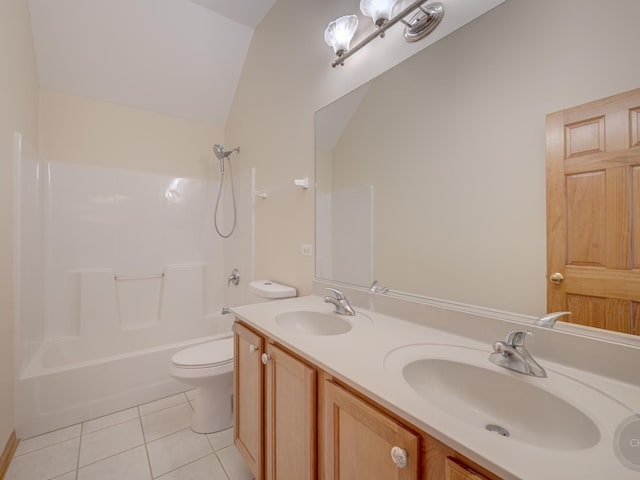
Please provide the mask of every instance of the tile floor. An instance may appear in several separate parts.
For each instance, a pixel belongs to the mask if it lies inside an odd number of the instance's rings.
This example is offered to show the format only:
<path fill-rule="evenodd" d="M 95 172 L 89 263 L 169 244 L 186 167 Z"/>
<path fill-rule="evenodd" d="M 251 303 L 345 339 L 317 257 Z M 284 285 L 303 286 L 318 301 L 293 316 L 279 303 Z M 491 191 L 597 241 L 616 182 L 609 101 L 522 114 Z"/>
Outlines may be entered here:
<path fill-rule="evenodd" d="M 232 429 L 210 435 L 196 434 L 189 427 L 192 409 L 193 391 L 175 395 L 68 427 L 20 442 L 6 476 L 6 480 L 186 480 L 252 480 L 252 476 L 233 444 Z"/>

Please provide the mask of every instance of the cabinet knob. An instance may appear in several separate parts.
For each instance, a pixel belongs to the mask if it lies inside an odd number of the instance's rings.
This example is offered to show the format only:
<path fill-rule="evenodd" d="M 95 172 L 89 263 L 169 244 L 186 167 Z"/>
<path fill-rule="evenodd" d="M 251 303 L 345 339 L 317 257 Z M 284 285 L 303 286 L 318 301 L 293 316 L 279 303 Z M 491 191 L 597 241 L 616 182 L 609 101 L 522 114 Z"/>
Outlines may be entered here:
<path fill-rule="evenodd" d="M 262 363 L 266 365 L 271 360 L 271 356 L 269 354 L 265 353 L 263 353 L 261 357 Z"/>
<path fill-rule="evenodd" d="M 250 344 L 249 347 L 249 352 L 252 353 L 256 353 L 254 352 L 258 351 L 258 347 L 256 345 L 252 344 Z"/>
<path fill-rule="evenodd" d="M 394 446 L 391 450 L 391 457 L 395 465 L 400 468 L 406 468 L 408 461 L 408 456 L 406 450 L 398 446 Z"/>

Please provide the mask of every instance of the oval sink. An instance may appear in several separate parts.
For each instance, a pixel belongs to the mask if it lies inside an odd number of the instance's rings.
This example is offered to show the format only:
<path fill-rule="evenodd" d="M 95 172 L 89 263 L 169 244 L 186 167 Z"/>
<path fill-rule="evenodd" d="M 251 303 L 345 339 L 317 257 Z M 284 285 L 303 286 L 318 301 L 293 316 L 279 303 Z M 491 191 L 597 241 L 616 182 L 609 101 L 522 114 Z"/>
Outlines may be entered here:
<path fill-rule="evenodd" d="M 276 315 L 275 320 L 278 325 L 284 328 L 300 333 L 312 335 L 338 335 L 346 333 L 352 329 L 352 325 L 344 318 L 334 313 L 329 313 L 310 311 L 293 311 L 283 313 Z"/>
<path fill-rule="evenodd" d="M 504 435 L 506 441 L 515 440 L 546 448 L 561 450 L 575 450 L 591 448 L 601 441 L 601 433 L 595 422 L 578 407 L 584 401 L 607 405 L 607 409 L 617 409 L 620 405 L 610 406 L 610 401 L 603 395 L 561 374 L 554 374 L 547 369 L 550 378 L 542 379 L 531 377 L 501 369 L 488 361 L 488 352 L 471 348 L 449 345 L 422 344 L 403 347 L 388 354 L 385 360 L 385 369 L 414 391 L 427 408 L 441 412 L 458 419 L 466 425 L 485 430 L 488 435 Z"/>
<path fill-rule="evenodd" d="M 403 370 L 403 375 L 408 384 L 430 403 L 453 412 L 464 421 L 485 423 L 485 427 L 496 425 L 506 430 L 510 437 L 549 448 L 566 449 L 585 449 L 596 445 L 600 438 L 600 431 L 591 419 L 562 399 L 529 383 L 515 381 L 512 377 L 480 367 L 443 359 L 422 359 L 407 364 Z"/>

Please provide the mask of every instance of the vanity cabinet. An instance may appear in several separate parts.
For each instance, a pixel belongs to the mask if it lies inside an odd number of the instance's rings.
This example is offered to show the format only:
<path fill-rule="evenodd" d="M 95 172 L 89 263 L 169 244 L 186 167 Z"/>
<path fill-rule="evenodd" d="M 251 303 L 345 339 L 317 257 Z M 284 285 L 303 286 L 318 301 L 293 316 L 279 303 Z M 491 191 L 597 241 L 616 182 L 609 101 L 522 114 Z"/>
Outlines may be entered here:
<path fill-rule="evenodd" d="M 396 480 L 418 480 L 420 463 L 419 454 L 420 436 L 332 381 L 326 380 L 323 385 L 324 395 L 324 426 L 325 480 L 375 479 Z"/>
<path fill-rule="evenodd" d="M 235 362 L 235 425 L 234 442 L 257 480 L 316 480 L 316 396 L 316 370 L 296 357 L 245 326 L 236 322 L 234 326 Z"/>
<path fill-rule="evenodd" d="M 412 426 L 330 375 L 237 320 L 234 325 L 235 365 L 235 389 L 234 398 L 235 418 L 234 443 L 257 480 L 501 480 L 444 444 Z"/>

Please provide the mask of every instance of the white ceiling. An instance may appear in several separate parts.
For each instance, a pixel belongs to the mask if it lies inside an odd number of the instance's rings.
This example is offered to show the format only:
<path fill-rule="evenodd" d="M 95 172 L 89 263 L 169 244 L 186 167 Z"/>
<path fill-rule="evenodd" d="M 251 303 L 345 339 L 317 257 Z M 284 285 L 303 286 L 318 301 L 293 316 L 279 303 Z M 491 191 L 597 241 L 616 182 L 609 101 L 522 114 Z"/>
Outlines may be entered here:
<path fill-rule="evenodd" d="M 29 0 L 40 85 L 45 88 L 90 97 L 179 117 L 206 122 L 216 126 L 224 126 L 254 29 L 276 0 Z"/>

